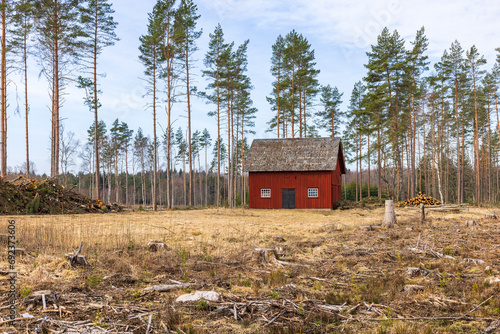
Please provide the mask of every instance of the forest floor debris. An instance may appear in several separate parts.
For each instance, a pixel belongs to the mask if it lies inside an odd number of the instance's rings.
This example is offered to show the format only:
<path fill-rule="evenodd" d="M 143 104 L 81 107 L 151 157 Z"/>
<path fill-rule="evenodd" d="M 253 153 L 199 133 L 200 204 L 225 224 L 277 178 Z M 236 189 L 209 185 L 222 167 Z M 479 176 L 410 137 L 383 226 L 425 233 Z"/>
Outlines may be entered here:
<path fill-rule="evenodd" d="M 17 259 L 19 286 L 18 328 L 33 333 L 49 332 L 90 333 L 323 333 L 425 333 L 494 332 L 499 329 L 500 311 L 500 226 L 498 220 L 485 215 L 495 213 L 493 209 L 472 208 L 466 213 L 454 214 L 431 211 L 425 225 L 419 225 L 418 212 L 410 210 L 400 215 L 394 229 L 362 230 L 357 227 L 372 225 L 383 218 L 383 208 L 335 211 L 279 210 L 205 210 L 126 213 L 109 216 L 95 215 L 12 217 L 21 223 L 17 238 L 28 254 Z M 0 331 L 15 331 L 8 327 L 7 272 L 0 271 Z M 73 253 L 83 240 L 89 266 L 72 266 L 64 257 L 64 253 Z M 198 291 L 218 293 L 219 299 L 199 298 L 188 302 L 176 303 L 177 298 Z M 168 246 L 152 253 L 146 245 L 150 240 L 158 240 Z M 477 220 L 480 224 L 474 228 L 464 228 L 465 220 Z M 7 268 L 6 252 L 1 252 L 0 269 Z M 7 227 L 0 223 L 0 231 Z"/>
<path fill-rule="evenodd" d="M 8 181 L 0 180 L 0 213 L 12 215 L 17 214 L 65 214 L 88 213 L 97 213 L 118 212 L 122 211 L 122 207 L 116 204 L 106 204 L 99 200 L 93 200 L 77 192 L 73 188 L 68 188 L 60 185 L 58 179 L 50 179 L 39 180 L 26 178 L 21 175 L 12 180 Z"/>

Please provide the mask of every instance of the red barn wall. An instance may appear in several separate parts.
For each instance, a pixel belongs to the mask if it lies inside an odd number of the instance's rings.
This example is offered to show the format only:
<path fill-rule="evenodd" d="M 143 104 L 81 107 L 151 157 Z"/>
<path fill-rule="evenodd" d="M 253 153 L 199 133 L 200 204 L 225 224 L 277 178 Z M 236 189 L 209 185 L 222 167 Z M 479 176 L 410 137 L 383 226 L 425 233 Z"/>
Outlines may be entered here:
<path fill-rule="evenodd" d="M 335 202 L 337 202 L 341 201 L 342 192 L 341 189 L 342 177 L 339 159 L 338 158 L 337 163 L 336 170 L 331 172 L 332 174 L 332 207 L 335 207 Z"/>
<path fill-rule="evenodd" d="M 338 167 L 336 171 L 295 172 L 249 172 L 249 208 L 255 208 L 278 209 L 282 208 L 282 188 L 295 188 L 295 208 L 332 208 L 335 201 L 339 201 L 341 196 L 340 183 L 340 170 Z M 308 188 L 318 188 L 318 198 L 312 198 L 308 197 Z M 261 189 L 266 188 L 271 189 L 271 198 L 261 198 Z"/>

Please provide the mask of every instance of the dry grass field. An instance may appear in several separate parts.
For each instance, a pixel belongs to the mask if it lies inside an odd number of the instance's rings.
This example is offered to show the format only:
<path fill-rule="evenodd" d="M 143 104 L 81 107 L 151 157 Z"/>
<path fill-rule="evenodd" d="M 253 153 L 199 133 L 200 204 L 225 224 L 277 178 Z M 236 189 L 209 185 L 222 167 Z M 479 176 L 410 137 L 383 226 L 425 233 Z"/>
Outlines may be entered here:
<path fill-rule="evenodd" d="M 383 208 L 358 208 L 346 210 L 270 210 L 216 209 L 53 216 L 26 216 L 4 217 L 0 222 L 0 234 L 7 230 L 8 219 L 16 219 L 18 245 L 27 254 L 17 256 L 18 286 L 18 331 L 33 333 L 309 333 L 494 333 L 500 331 L 500 221 L 485 214 L 495 214 L 495 209 L 471 208 L 455 212 L 428 212 L 426 225 L 418 224 L 418 211 L 398 207 L 398 222 L 393 230 L 380 227 L 383 217 Z M 0 331 L 15 332 L 6 322 L 8 313 L 7 252 L 2 250 L 0 261 Z M 196 291 L 215 291 L 221 295 L 218 301 L 175 302 L 178 296 Z M 90 264 L 86 267 L 70 264 L 63 255 L 74 252 L 83 241 L 82 253 Z M 163 292 L 151 291 L 147 287 L 166 284 L 183 287 Z M 162 241 L 167 248 L 152 252 L 145 246 L 151 241 Z M 38 291 L 47 290 L 45 310 Z M 361 230 L 358 226 L 375 225 L 374 231 Z M 478 225 L 466 226 L 466 220 L 476 220 Z"/>

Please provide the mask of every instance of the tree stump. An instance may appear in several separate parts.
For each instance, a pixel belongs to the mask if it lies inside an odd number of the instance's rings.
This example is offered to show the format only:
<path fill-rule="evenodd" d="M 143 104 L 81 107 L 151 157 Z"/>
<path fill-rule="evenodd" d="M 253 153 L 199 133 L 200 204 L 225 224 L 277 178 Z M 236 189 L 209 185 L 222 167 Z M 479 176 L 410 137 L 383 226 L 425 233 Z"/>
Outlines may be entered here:
<path fill-rule="evenodd" d="M 78 249 L 75 253 L 76 254 L 66 254 L 65 257 L 67 258 L 71 265 L 77 264 L 79 265 L 86 266 L 89 264 L 88 263 L 85 257 L 81 255 L 79 255 L 81 251 L 83 246 L 83 242 L 82 241 Z"/>
<path fill-rule="evenodd" d="M 386 200 L 385 203 L 385 215 L 383 223 L 384 224 L 386 228 L 392 228 L 396 222 L 396 217 L 395 212 L 394 201 L 392 200 Z"/>
<path fill-rule="evenodd" d="M 422 226 L 425 222 L 425 207 L 424 203 L 420 203 L 420 223 Z"/>
<path fill-rule="evenodd" d="M 164 242 L 156 241 L 152 241 L 148 243 L 146 247 L 147 247 L 150 252 L 156 252 L 160 250 L 166 250 L 167 248 L 166 244 L 162 243 Z"/>
<path fill-rule="evenodd" d="M 472 227 L 474 228 L 479 225 L 477 221 L 475 220 L 466 220 L 465 225 L 468 227 Z"/>

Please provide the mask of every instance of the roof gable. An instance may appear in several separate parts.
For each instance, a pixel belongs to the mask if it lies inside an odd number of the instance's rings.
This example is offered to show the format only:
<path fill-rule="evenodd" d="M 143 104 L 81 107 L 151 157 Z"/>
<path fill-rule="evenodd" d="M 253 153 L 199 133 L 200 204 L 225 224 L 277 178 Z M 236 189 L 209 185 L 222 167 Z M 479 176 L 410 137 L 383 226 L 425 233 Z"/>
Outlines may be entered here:
<path fill-rule="evenodd" d="M 332 171 L 337 169 L 337 162 L 339 162 L 342 173 L 345 173 L 345 167 L 341 145 L 340 138 L 335 137 L 333 138 L 300 138 L 278 139 L 258 139 L 253 141 L 245 165 L 245 170 L 250 172 L 269 171 Z"/>

